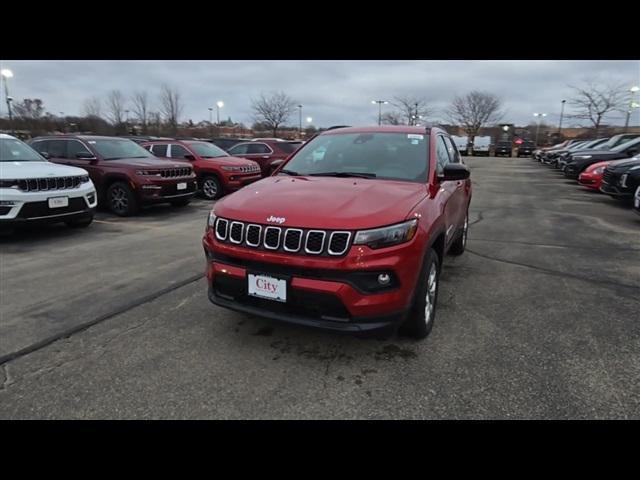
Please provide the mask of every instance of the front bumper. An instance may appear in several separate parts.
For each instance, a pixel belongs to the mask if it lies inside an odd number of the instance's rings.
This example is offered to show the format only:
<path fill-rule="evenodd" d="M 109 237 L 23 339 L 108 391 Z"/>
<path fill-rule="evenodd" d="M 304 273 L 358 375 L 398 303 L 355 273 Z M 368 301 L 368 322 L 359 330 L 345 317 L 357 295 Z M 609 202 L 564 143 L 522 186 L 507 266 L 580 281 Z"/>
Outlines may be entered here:
<path fill-rule="evenodd" d="M 182 179 L 175 179 L 151 180 L 138 185 L 134 185 L 136 191 L 139 199 L 144 205 L 159 203 L 164 203 L 176 200 L 193 197 L 197 190 L 197 182 L 195 176 Z M 182 190 L 178 190 L 178 185 L 182 183 L 186 183 L 186 188 Z"/>
<path fill-rule="evenodd" d="M 34 223 L 55 223 L 92 215 L 97 205 L 97 194 L 94 185 L 90 182 L 73 189 L 48 190 L 27 192 L 13 189 L 0 189 L 0 200 L 2 204 L 0 208 L 0 223 L 4 225 Z M 67 197 L 67 206 L 51 208 L 48 203 L 50 198 Z"/>
<path fill-rule="evenodd" d="M 600 191 L 609 195 L 615 196 L 621 198 L 629 198 L 629 199 L 633 197 L 633 191 L 630 189 L 625 189 L 619 186 L 609 184 L 603 181 L 600 188 Z"/>
<path fill-rule="evenodd" d="M 263 178 L 261 174 L 257 173 L 251 175 L 233 174 L 226 176 L 225 181 L 225 191 L 237 191 L 245 186 L 255 182 Z"/>
<path fill-rule="evenodd" d="M 370 332 L 396 328 L 405 318 L 412 300 L 418 273 L 422 251 L 417 235 L 410 242 L 392 247 L 376 250 L 354 245 L 344 257 L 330 259 L 275 252 L 257 251 L 214 241 L 211 234 L 206 234 L 203 241 L 207 264 L 207 275 L 210 300 L 215 304 L 235 310 L 302 325 L 343 332 Z M 248 273 L 270 275 L 287 281 L 287 303 L 248 296 Z M 382 290 L 368 291 L 359 284 L 358 275 L 376 275 L 380 272 L 387 272 L 395 279 L 391 287 Z"/>

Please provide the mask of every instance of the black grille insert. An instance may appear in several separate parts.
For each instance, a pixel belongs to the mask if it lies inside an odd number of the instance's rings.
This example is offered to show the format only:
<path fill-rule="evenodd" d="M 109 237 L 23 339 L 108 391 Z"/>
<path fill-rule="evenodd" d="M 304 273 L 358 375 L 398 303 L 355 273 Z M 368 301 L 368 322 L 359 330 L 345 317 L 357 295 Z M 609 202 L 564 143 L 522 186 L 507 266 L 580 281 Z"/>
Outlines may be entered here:
<path fill-rule="evenodd" d="M 265 230 L 264 244 L 266 248 L 274 250 L 279 247 L 280 241 L 281 229 L 278 227 L 267 227 Z"/>
<path fill-rule="evenodd" d="M 241 243 L 243 238 L 243 224 L 239 222 L 232 222 L 229 234 L 229 237 L 232 243 Z"/>
<path fill-rule="evenodd" d="M 318 254 L 322 253 L 323 248 L 324 244 L 325 232 L 323 231 L 312 230 L 307 233 L 307 236 L 305 246 L 305 250 L 307 253 Z"/>
<path fill-rule="evenodd" d="M 246 243 L 250 246 L 256 247 L 260 245 L 261 230 L 261 226 L 253 224 L 247 226 L 246 237 Z"/>

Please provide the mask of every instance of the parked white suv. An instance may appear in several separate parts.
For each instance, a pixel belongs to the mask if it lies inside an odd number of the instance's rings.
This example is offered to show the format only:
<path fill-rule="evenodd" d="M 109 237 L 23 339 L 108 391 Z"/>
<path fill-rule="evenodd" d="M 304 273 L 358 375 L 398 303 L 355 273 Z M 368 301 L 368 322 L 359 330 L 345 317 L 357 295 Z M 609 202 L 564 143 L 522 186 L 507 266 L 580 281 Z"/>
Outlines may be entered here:
<path fill-rule="evenodd" d="M 68 226 L 83 227 L 90 225 L 97 202 L 96 190 L 86 171 L 80 168 L 60 165 L 49 162 L 29 146 L 13 136 L 0 133 L 0 228 L 9 229 L 20 224 L 65 222 Z"/>

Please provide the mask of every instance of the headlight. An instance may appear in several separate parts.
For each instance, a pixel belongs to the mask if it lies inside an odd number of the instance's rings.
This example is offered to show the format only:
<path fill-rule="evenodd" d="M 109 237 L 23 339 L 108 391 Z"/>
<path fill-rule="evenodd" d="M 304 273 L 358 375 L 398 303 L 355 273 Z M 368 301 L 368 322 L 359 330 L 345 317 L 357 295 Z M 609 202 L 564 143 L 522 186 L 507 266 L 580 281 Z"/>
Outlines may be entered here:
<path fill-rule="evenodd" d="M 593 174 L 600 174 L 604 172 L 605 167 L 603 166 L 602 166 L 593 170 Z"/>
<path fill-rule="evenodd" d="M 590 155 L 580 155 L 572 157 L 575 159 L 589 159 L 593 157 Z"/>
<path fill-rule="evenodd" d="M 12 179 L 7 179 L 3 180 L 0 180 L 0 188 L 18 188 L 18 180 Z"/>
<path fill-rule="evenodd" d="M 418 219 L 412 219 L 412 220 L 398 224 L 386 227 L 374 229 L 357 231 L 355 238 L 354 244 L 361 245 L 366 245 L 373 249 L 399 244 L 411 240 L 414 236 L 417 230 Z"/>
<path fill-rule="evenodd" d="M 207 221 L 207 225 L 205 231 L 209 229 L 213 229 L 215 225 L 216 218 L 217 218 L 213 210 L 213 208 L 209 213 Z"/>
<path fill-rule="evenodd" d="M 143 170 L 139 171 L 136 171 L 136 175 L 143 176 L 149 176 L 160 177 L 161 175 L 161 173 L 159 171 L 155 170 Z"/>
<path fill-rule="evenodd" d="M 88 183 L 89 181 L 90 180 L 88 175 L 85 175 L 80 177 L 80 182 L 83 183 Z"/>

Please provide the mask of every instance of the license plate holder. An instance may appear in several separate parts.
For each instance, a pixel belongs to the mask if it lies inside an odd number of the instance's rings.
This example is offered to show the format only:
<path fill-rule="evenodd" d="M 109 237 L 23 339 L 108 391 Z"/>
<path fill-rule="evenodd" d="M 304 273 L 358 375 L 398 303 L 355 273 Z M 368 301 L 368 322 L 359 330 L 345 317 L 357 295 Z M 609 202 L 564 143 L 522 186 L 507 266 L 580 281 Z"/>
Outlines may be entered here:
<path fill-rule="evenodd" d="M 247 294 L 253 297 L 275 301 L 283 303 L 287 303 L 290 280 L 289 278 L 260 272 L 259 272 L 247 272 Z"/>
<path fill-rule="evenodd" d="M 67 207 L 69 204 L 69 198 L 65 196 L 66 197 L 54 197 L 48 198 L 48 205 L 50 209 Z"/>
<path fill-rule="evenodd" d="M 177 190 L 186 190 L 187 188 L 187 184 L 186 182 L 182 182 L 177 184 Z"/>

